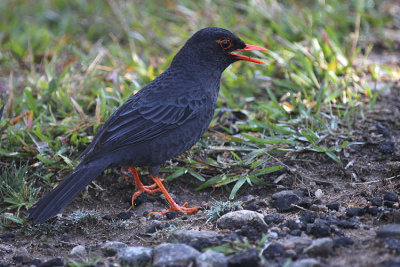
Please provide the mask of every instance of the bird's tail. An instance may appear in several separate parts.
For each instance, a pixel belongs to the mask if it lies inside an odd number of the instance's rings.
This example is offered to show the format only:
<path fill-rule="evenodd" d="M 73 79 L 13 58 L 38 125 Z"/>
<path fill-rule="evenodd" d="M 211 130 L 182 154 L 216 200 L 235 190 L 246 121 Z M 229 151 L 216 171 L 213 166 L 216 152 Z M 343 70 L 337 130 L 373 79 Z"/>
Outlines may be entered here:
<path fill-rule="evenodd" d="M 28 220 L 32 220 L 37 223 L 41 223 L 54 216 L 58 213 L 70 203 L 82 190 L 104 170 L 109 166 L 103 162 L 95 162 L 82 163 L 66 178 L 53 190 L 44 197 L 28 210 L 29 214 Z"/>

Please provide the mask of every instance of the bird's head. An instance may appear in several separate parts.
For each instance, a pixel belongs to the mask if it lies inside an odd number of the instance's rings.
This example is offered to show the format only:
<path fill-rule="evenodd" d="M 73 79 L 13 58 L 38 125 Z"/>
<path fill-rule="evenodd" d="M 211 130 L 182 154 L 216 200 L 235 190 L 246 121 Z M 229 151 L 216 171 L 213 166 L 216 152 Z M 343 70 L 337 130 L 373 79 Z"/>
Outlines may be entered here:
<path fill-rule="evenodd" d="M 263 51 L 268 51 L 267 49 L 258 46 L 246 44 L 238 37 L 230 31 L 221 28 L 213 27 L 209 27 L 198 31 L 189 39 L 174 59 L 177 62 L 184 60 L 186 64 L 191 61 L 195 64 L 199 64 L 206 65 L 211 67 L 215 66 L 222 71 L 232 63 L 239 60 L 244 60 L 261 64 L 265 63 L 250 57 L 234 53 L 240 51 L 252 51 L 256 50 Z"/>

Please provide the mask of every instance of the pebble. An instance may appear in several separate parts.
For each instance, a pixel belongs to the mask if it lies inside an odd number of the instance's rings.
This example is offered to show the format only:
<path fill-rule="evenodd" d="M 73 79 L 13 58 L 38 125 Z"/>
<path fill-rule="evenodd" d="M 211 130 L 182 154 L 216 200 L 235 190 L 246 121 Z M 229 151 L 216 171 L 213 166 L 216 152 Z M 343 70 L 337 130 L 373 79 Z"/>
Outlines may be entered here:
<path fill-rule="evenodd" d="M 368 207 L 366 211 L 367 211 L 367 213 L 373 216 L 377 216 L 379 213 L 379 208 L 375 206 L 370 206 L 372 207 Z"/>
<path fill-rule="evenodd" d="M 290 219 L 286 221 L 284 225 L 288 227 L 291 230 L 300 229 L 300 225 L 294 220 L 292 219 Z"/>
<path fill-rule="evenodd" d="M 15 255 L 13 257 L 14 262 L 17 263 L 22 264 L 26 264 L 30 262 L 31 261 L 31 257 L 29 255 L 28 251 L 24 248 L 19 248 Z"/>
<path fill-rule="evenodd" d="M 322 190 L 321 189 L 317 189 L 314 194 L 317 199 L 321 199 L 324 195 Z"/>
<path fill-rule="evenodd" d="M 381 143 L 380 143 L 378 147 L 379 151 L 384 154 L 391 154 L 395 152 L 395 146 L 394 142 L 389 141 L 385 141 Z"/>
<path fill-rule="evenodd" d="M 292 267 L 319 267 L 323 266 L 317 259 L 309 258 L 305 259 L 303 259 L 292 262 L 289 266 Z"/>
<path fill-rule="evenodd" d="M 115 256 L 120 250 L 127 247 L 127 244 L 121 242 L 115 241 L 108 241 L 101 246 L 101 251 L 102 251 L 104 256 L 109 257 Z"/>
<path fill-rule="evenodd" d="M 391 238 L 400 239 L 400 224 L 388 224 L 379 228 L 377 232 L 377 237 L 382 238 Z"/>
<path fill-rule="evenodd" d="M 328 209 L 333 210 L 334 210 L 338 211 L 340 206 L 340 203 L 338 202 L 334 202 L 330 203 L 326 205 Z"/>
<path fill-rule="evenodd" d="M 255 249 L 249 249 L 249 250 L 231 255 L 228 258 L 228 266 L 231 267 L 241 267 L 246 266 L 250 267 L 255 267 L 259 266 L 259 262 L 257 250 Z"/>
<path fill-rule="evenodd" d="M 293 205 L 299 205 L 301 201 L 301 197 L 295 194 L 290 191 L 289 191 L 285 194 L 281 194 L 279 198 L 274 199 L 272 202 L 272 206 L 278 210 L 280 212 L 288 212 L 293 210 L 296 209 Z"/>
<path fill-rule="evenodd" d="M 273 199 L 279 199 L 288 195 L 294 195 L 292 194 L 299 196 L 299 197 L 303 197 L 304 196 L 304 192 L 301 190 L 282 190 L 282 191 L 272 194 L 271 197 Z"/>
<path fill-rule="evenodd" d="M 269 224 L 277 224 L 281 223 L 284 219 L 284 216 L 279 214 L 275 214 L 275 213 L 273 214 L 269 214 L 265 216 L 264 215 L 264 220 L 267 224 L 271 225 Z"/>
<path fill-rule="evenodd" d="M 308 256 L 313 257 L 319 257 L 317 256 L 325 257 L 329 256 L 333 251 L 333 241 L 331 238 L 327 237 L 325 238 L 321 238 L 314 240 L 310 246 L 304 249 L 304 251 Z"/>
<path fill-rule="evenodd" d="M 81 261 L 85 261 L 87 258 L 87 252 L 84 246 L 82 245 L 78 245 L 74 247 L 73 247 L 69 254 L 69 256 L 70 256 L 77 260 Z"/>
<path fill-rule="evenodd" d="M 62 259 L 60 258 L 55 258 L 51 259 L 40 264 L 39 267 L 51 267 L 60 266 L 64 266 L 64 263 Z"/>
<path fill-rule="evenodd" d="M 151 264 L 151 262 L 153 254 L 153 249 L 139 246 L 135 247 L 126 247 L 119 250 L 117 256 L 118 261 L 120 262 L 122 266 L 147 266 Z"/>
<path fill-rule="evenodd" d="M 185 244 L 178 244 L 164 243 L 159 245 L 154 248 L 153 261 L 153 266 L 158 267 L 170 266 L 179 267 L 194 266 L 196 259 L 200 254 L 200 252 L 193 248 Z"/>
<path fill-rule="evenodd" d="M 178 241 L 179 243 L 183 243 L 188 245 L 200 251 L 205 248 L 208 247 L 219 245 L 221 243 L 220 241 L 222 237 L 217 233 L 213 231 L 205 231 L 185 230 L 179 230 L 174 232 L 170 235 L 169 240 L 170 242 L 174 242 Z"/>
<path fill-rule="evenodd" d="M 384 136 L 389 137 L 390 135 L 390 130 L 386 127 L 379 123 L 378 123 L 374 126 L 376 126 L 377 132 L 383 135 Z"/>
<path fill-rule="evenodd" d="M 216 252 L 212 250 L 208 250 L 205 252 L 200 254 L 196 259 L 196 267 L 227 267 L 228 265 L 228 260 L 226 256 L 222 253 Z"/>
<path fill-rule="evenodd" d="M 224 215 L 217 220 L 217 226 L 221 229 L 239 229 L 244 225 L 251 225 L 259 227 L 263 227 L 268 230 L 268 227 L 264 221 L 262 215 L 256 212 L 247 210 L 238 210 L 240 211 L 236 211 L 230 212 Z"/>
<path fill-rule="evenodd" d="M 354 244 L 354 242 L 351 238 L 343 236 L 339 236 L 341 237 L 334 237 L 333 240 L 333 246 L 334 248 L 343 247 L 348 247 Z"/>
<path fill-rule="evenodd" d="M 399 201 L 399 197 L 398 194 L 394 193 L 396 192 L 388 191 L 390 192 L 386 192 L 384 195 L 383 199 L 387 201 L 390 201 L 395 202 Z"/>
<path fill-rule="evenodd" d="M 346 215 L 349 217 L 359 216 L 363 216 L 366 212 L 367 211 L 363 208 L 359 207 L 352 207 L 348 209 L 347 208 Z"/>
<path fill-rule="evenodd" d="M 321 220 L 316 220 L 315 222 L 311 224 L 307 224 L 307 228 L 306 230 L 307 234 L 310 234 L 318 238 L 330 236 L 331 232 L 331 229 L 329 225 L 325 222 Z"/>
<path fill-rule="evenodd" d="M 117 216 L 119 219 L 124 220 L 130 219 L 133 215 L 133 212 L 129 211 L 127 212 L 120 212 Z"/>
<path fill-rule="evenodd" d="M 379 207 L 382 206 L 383 202 L 381 197 L 376 196 L 372 198 L 371 199 L 371 205 Z"/>
<path fill-rule="evenodd" d="M 286 253 L 286 251 L 285 247 L 281 244 L 276 242 L 271 242 L 273 243 L 268 244 L 264 250 L 262 254 L 266 259 L 274 259 L 280 257 L 284 257 Z"/>
<path fill-rule="evenodd" d="M 396 259 L 388 259 L 390 260 L 386 260 L 382 262 L 381 262 L 379 266 L 382 267 L 400 267 L 400 260 Z"/>
<path fill-rule="evenodd" d="M 14 241 L 15 239 L 15 233 L 11 232 L 6 232 L 1 234 L 0 235 L 0 240 L 2 240 L 4 242 Z"/>
<path fill-rule="evenodd" d="M 163 227 L 164 229 L 164 225 L 161 221 L 157 220 L 151 220 L 145 230 L 146 233 L 155 233 L 157 231 L 162 229 Z"/>

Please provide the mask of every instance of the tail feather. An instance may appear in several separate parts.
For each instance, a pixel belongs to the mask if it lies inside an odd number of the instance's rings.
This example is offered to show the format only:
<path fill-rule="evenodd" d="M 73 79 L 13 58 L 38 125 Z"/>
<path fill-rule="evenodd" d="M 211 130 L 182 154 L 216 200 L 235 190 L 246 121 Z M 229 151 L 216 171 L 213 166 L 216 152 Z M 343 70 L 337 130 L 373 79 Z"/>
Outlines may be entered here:
<path fill-rule="evenodd" d="M 96 162 L 91 162 L 86 164 L 81 163 L 78 167 L 53 190 L 44 197 L 28 210 L 29 214 L 28 220 L 32 220 L 37 223 L 41 223 L 54 216 L 67 206 L 82 190 L 104 170 L 108 167 L 104 162 L 100 163 Z"/>

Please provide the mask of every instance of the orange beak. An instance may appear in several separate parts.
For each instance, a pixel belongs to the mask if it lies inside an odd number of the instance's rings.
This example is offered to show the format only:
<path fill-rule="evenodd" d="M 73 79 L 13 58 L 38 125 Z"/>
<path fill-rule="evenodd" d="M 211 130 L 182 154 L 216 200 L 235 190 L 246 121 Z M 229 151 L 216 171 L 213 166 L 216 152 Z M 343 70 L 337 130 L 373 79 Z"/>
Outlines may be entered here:
<path fill-rule="evenodd" d="M 269 51 L 265 48 L 253 45 L 246 44 L 246 46 L 242 49 L 238 49 L 233 51 L 233 52 L 240 51 Z M 244 60 L 261 64 L 265 64 L 264 62 L 254 59 L 253 58 L 241 55 L 230 52 L 229 54 L 234 55 L 236 59 L 240 60 Z"/>

